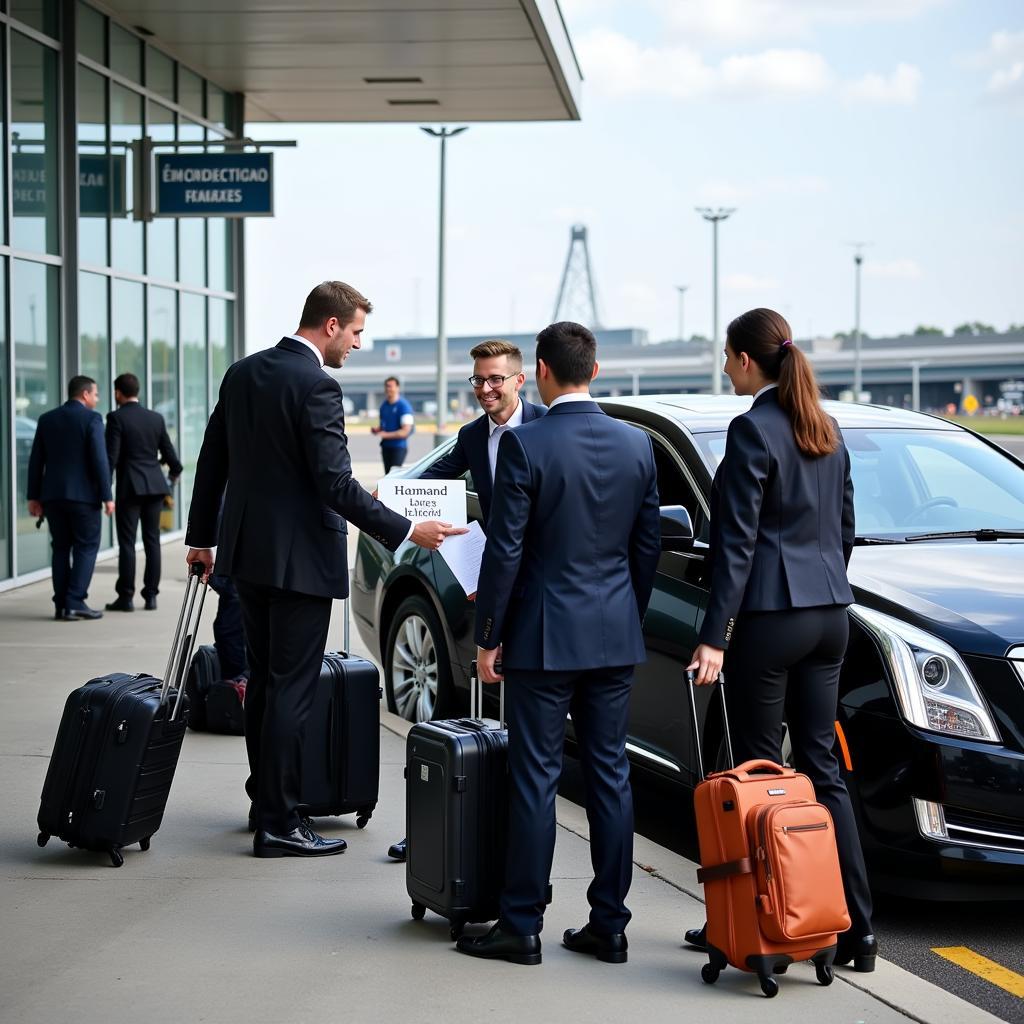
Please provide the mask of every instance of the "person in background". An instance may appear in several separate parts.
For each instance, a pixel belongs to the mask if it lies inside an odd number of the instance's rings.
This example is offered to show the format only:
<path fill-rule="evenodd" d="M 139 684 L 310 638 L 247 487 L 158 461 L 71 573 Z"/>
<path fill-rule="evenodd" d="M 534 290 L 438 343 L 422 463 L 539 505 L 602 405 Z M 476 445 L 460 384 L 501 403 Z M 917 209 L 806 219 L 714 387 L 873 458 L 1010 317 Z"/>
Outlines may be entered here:
<path fill-rule="evenodd" d="M 161 572 L 160 515 L 166 498 L 184 469 L 168 435 L 163 415 L 146 408 L 139 401 L 140 383 L 136 374 L 122 373 L 114 381 L 115 398 L 118 408 L 107 415 L 106 442 L 108 459 L 112 472 L 116 473 L 117 503 L 115 519 L 119 546 L 117 590 L 117 599 L 105 606 L 108 611 L 133 612 L 136 569 L 136 537 L 141 519 L 145 562 L 142 594 L 145 610 L 156 610 Z M 160 464 L 168 465 L 170 482 L 164 475 Z"/>
<path fill-rule="evenodd" d="M 726 694 L 734 753 L 738 763 L 757 758 L 782 763 L 783 723 L 788 726 L 794 768 L 808 776 L 833 819 L 851 927 L 839 937 L 835 964 L 854 963 L 855 971 L 873 972 L 877 952 L 867 874 L 852 805 L 834 751 L 839 678 L 849 634 L 847 607 L 854 599 L 846 571 L 856 538 L 850 459 L 837 424 L 823 409 L 810 360 L 793 342 L 790 324 L 777 312 L 759 307 L 737 317 L 727 328 L 725 369 L 737 395 L 753 395 L 753 406 L 729 425 L 725 453 L 714 479 L 711 498 L 710 596 L 691 665 L 697 685 L 713 684 L 724 666 L 729 685 Z M 706 949 L 706 933 L 703 927 L 685 933 L 690 945 Z"/>
<path fill-rule="evenodd" d="M 95 411 L 100 398 L 96 380 L 86 376 L 75 376 L 69 382 L 67 402 L 39 417 L 30 455 L 27 486 L 28 512 L 35 517 L 45 516 L 51 535 L 55 620 L 101 619 L 103 612 L 88 607 L 85 603 L 101 538 L 101 507 L 109 517 L 115 510 L 111 489 L 111 477 L 104 441 L 102 416 Z"/>
<path fill-rule="evenodd" d="M 408 451 L 408 438 L 414 430 L 415 421 L 411 404 L 400 395 L 400 383 L 397 377 L 391 376 L 384 381 L 385 400 L 379 408 L 380 425 L 372 428 L 372 433 L 379 437 L 385 475 L 392 469 L 403 465 Z"/>

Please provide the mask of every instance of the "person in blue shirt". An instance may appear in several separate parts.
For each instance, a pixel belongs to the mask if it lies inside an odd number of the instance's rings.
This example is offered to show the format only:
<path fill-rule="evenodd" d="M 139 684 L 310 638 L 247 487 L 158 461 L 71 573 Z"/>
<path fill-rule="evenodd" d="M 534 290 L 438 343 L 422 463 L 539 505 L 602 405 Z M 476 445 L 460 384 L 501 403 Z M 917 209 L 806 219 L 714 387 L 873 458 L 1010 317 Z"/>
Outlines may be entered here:
<path fill-rule="evenodd" d="M 411 404 L 400 395 L 400 383 L 397 377 L 388 377 L 384 383 L 386 400 L 380 405 L 380 426 L 372 428 L 372 432 L 381 439 L 381 450 L 385 475 L 393 468 L 403 466 L 408 450 L 408 438 L 414 428 L 414 416 Z"/>

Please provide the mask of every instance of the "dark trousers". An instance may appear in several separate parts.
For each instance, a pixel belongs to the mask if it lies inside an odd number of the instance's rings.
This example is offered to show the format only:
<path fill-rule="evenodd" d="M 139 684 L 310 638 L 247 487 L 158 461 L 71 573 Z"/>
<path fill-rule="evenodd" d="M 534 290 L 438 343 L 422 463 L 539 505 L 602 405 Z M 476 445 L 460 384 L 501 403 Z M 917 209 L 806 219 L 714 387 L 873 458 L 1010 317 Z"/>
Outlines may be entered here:
<path fill-rule="evenodd" d="M 322 665 L 332 605 L 331 599 L 297 593 L 235 579 L 243 617 L 250 673 L 244 705 L 245 737 L 251 774 L 245 788 L 255 804 L 258 828 L 276 834 L 288 833 L 298 825 L 301 782 L 301 747 L 305 723 L 311 708 Z"/>
<path fill-rule="evenodd" d="M 69 608 L 78 609 L 84 607 L 101 539 L 101 512 L 98 505 L 84 502 L 58 500 L 45 502 L 44 511 L 50 531 L 52 550 L 52 577 L 54 593 L 54 603 L 57 609 Z"/>
<path fill-rule="evenodd" d="M 139 523 L 141 519 L 145 562 L 142 593 L 143 598 L 158 596 L 161 573 L 160 515 L 163 505 L 163 495 L 148 495 L 123 497 L 119 495 L 116 502 L 115 515 L 116 528 L 119 550 L 116 591 L 120 598 L 127 600 L 133 597 L 135 590 L 136 564 L 136 539 Z"/>
<path fill-rule="evenodd" d="M 633 807 L 625 745 L 633 666 L 573 672 L 505 670 L 509 737 L 509 835 L 515 839 L 507 857 L 505 885 L 500 902 L 501 925 L 512 933 L 529 935 L 541 932 L 556 835 L 555 799 L 562 768 L 567 713 L 571 713 L 580 753 L 591 838 L 591 858 L 595 877 L 588 890 L 591 927 L 604 934 L 623 932 L 631 916 L 624 902 L 632 879 Z"/>
<path fill-rule="evenodd" d="M 839 675 L 848 640 L 849 626 L 846 607 L 833 606 L 772 612 L 741 613 L 723 664 L 732 741 L 736 763 L 756 758 L 780 762 L 784 721 L 788 725 L 794 768 L 811 778 L 818 800 L 827 807 L 833 819 L 852 932 L 859 937 L 871 932 L 872 902 L 861 845 L 851 801 L 834 752 Z"/>
<path fill-rule="evenodd" d="M 408 450 L 406 444 L 399 447 L 382 447 L 381 451 L 385 475 L 393 468 L 401 467 L 404 463 Z"/>
<path fill-rule="evenodd" d="M 215 644 L 221 669 L 222 679 L 236 679 L 246 674 L 248 666 L 245 645 L 245 635 L 241 608 L 237 591 L 230 577 L 221 575 L 212 575 L 209 581 L 211 587 L 218 595 L 218 605 L 216 614 L 212 624 Z"/>

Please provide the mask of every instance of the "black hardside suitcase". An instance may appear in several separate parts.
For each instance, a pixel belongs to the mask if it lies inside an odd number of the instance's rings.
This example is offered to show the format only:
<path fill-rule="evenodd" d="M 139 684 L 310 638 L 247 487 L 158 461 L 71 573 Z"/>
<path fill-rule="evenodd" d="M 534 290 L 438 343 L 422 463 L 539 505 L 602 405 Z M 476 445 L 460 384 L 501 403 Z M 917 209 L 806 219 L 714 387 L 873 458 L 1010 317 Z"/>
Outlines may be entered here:
<path fill-rule="evenodd" d="M 370 819 L 378 801 L 380 748 L 380 679 L 377 667 L 364 658 L 329 651 L 324 657 L 319 686 L 306 724 L 302 747 L 301 812 L 311 816 L 357 814 L 357 826 L 362 829 Z"/>
<path fill-rule="evenodd" d="M 160 827 L 186 729 L 187 701 L 182 701 L 185 670 L 188 666 L 205 595 L 200 572 L 191 574 L 163 682 L 152 675 L 116 673 L 94 679 L 68 695 L 43 788 L 38 816 L 38 845 L 43 846 L 55 835 L 70 846 L 108 853 L 115 868 L 123 864 L 122 848 L 138 841 L 142 850 L 148 850 L 151 837 Z"/>
<path fill-rule="evenodd" d="M 220 669 L 219 658 L 215 646 L 207 644 L 198 647 L 189 665 L 185 686 L 186 696 L 189 702 L 189 713 L 187 717 L 188 728 L 198 731 L 208 730 L 207 717 L 207 698 L 213 683 L 220 679 Z"/>
<path fill-rule="evenodd" d="M 481 695 L 474 667 L 471 679 L 471 718 L 416 723 L 408 734 L 406 755 L 407 839 L 406 880 L 414 919 L 422 919 L 427 908 L 449 920 L 453 940 L 458 938 L 466 924 L 497 920 L 504 874 L 508 814 L 507 753 L 508 733 L 501 722 L 479 718 Z"/>

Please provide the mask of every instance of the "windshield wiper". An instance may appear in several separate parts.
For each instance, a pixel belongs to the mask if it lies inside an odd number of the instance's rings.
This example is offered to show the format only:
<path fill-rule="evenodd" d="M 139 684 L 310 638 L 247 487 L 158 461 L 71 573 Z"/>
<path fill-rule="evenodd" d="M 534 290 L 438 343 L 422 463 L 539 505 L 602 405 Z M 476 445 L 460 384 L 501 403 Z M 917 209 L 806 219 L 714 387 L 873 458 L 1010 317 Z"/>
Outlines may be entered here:
<path fill-rule="evenodd" d="M 903 543 L 903 538 L 896 538 L 877 536 L 863 535 L 859 535 L 855 538 L 854 545 L 857 546 L 893 544 Z"/>
<path fill-rule="evenodd" d="M 981 528 L 976 530 L 950 531 L 911 535 L 907 536 L 906 541 L 911 542 L 953 539 L 974 539 L 980 542 L 996 541 L 1000 539 L 1024 539 L 1024 530 L 1016 529 L 1003 529 Z"/>

